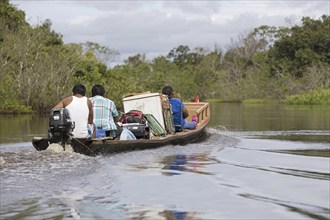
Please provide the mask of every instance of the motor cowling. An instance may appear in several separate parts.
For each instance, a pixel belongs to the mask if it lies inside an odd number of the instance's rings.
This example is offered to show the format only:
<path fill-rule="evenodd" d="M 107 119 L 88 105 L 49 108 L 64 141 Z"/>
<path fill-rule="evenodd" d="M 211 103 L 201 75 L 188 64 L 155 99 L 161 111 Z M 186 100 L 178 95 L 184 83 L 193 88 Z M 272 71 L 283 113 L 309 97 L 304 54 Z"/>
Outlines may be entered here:
<path fill-rule="evenodd" d="M 74 128 L 74 123 L 71 119 L 68 109 L 64 108 L 60 108 L 56 109 L 52 109 L 50 113 L 49 120 L 49 127 L 48 138 L 49 138 L 51 142 L 55 142 L 68 143 L 70 142 L 72 136 L 72 132 Z"/>

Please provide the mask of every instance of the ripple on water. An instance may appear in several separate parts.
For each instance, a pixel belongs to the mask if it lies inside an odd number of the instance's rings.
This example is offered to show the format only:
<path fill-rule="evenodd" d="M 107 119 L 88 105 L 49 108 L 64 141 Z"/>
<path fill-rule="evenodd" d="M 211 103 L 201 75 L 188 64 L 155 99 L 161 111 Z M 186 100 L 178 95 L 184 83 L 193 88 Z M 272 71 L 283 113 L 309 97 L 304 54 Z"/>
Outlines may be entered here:
<path fill-rule="evenodd" d="M 96 158 L 86 156 L 69 151 L 59 151 L 60 147 L 56 150 L 51 150 L 37 152 L 33 148 L 29 149 L 22 147 L 22 149 L 18 149 L 14 151 L 1 152 L 1 157 L 5 162 L 0 166 L 1 180 L 1 205 L 9 204 L 14 201 L 21 200 L 25 198 L 30 198 L 34 196 L 50 196 L 67 189 L 75 190 L 72 186 L 76 187 L 88 185 L 88 180 L 87 176 L 96 171 L 100 166 Z"/>
<path fill-rule="evenodd" d="M 329 212 L 329 159 L 325 157 L 307 156 L 275 151 L 310 150 L 329 149 L 328 143 L 316 142 L 264 139 L 262 135 L 277 135 L 277 132 L 232 132 L 221 129 L 210 128 L 206 139 L 201 142 L 182 146 L 168 146 L 156 149 L 122 153 L 110 156 L 87 157 L 79 154 L 63 152 L 61 148 L 39 152 L 35 151 L 31 145 L 27 146 L 1 147 L 7 149 L 0 154 L 5 163 L 1 165 L 1 216 L 16 218 L 25 215 L 32 219 L 42 218 L 59 219 L 169 219 L 173 218 L 212 219 L 266 219 L 270 216 L 277 219 L 302 219 L 307 218 L 326 219 Z"/>
<path fill-rule="evenodd" d="M 282 131 L 242 131 L 238 132 L 228 131 L 223 131 L 224 135 L 226 133 L 232 136 L 235 136 L 245 138 L 265 139 L 286 140 L 293 141 L 308 142 L 321 143 L 325 143 L 329 144 L 330 142 L 330 131 L 328 130 L 286 130 Z"/>

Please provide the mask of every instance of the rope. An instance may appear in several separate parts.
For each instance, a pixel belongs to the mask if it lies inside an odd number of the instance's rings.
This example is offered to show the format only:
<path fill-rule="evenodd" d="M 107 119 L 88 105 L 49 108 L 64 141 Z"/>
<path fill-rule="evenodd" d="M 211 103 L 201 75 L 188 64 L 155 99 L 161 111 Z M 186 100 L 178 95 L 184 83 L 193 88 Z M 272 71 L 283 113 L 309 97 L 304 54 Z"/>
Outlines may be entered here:
<path fill-rule="evenodd" d="M 88 147 L 83 143 L 76 138 L 71 138 L 74 139 L 75 139 L 75 141 L 79 142 L 79 143 L 89 150 L 94 156 L 96 154 Z"/>

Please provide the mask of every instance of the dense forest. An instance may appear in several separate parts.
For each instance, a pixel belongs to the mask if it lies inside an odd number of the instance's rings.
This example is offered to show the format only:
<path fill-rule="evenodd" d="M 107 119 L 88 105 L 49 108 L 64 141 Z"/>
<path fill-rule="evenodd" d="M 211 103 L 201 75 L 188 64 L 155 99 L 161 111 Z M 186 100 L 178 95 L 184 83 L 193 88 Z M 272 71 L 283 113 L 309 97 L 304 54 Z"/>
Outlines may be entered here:
<path fill-rule="evenodd" d="M 47 112 L 61 99 L 71 94 L 71 90 L 74 84 L 81 83 L 85 85 L 89 96 L 92 85 L 101 83 L 106 89 L 106 96 L 114 101 L 120 109 L 123 94 L 149 91 L 158 93 L 164 85 L 172 85 L 184 100 L 188 101 L 192 99 L 198 94 L 201 100 L 212 99 L 223 101 L 273 100 L 291 103 L 320 104 L 330 104 L 330 16 L 324 15 L 317 19 L 306 17 L 302 18 L 300 24 L 289 27 L 281 27 L 261 26 L 232 40 L 224 51 L 216 47 L 211 50 L 204 48 L 190 48 L 186 45 L 179 45 L 164 55 L 159 56 L 150 61 L 146 59 L 144 54 L 137 54 L 126 59 L 124 63 L 113 67 L 109 65 L 118 54 L 117 50 L 91 42 L 76 44 L 65 44 L 61 35 L 52 29 L 52 24 L 50 20 L 46 20 L 37 25 L 32 26 L 26 21 L 24 12 L 18 9 L 7 0 L 1 0 L 0 5 L 0 96 L 2 103 L 0 107 L 0 113 L 7 113 Z"/>

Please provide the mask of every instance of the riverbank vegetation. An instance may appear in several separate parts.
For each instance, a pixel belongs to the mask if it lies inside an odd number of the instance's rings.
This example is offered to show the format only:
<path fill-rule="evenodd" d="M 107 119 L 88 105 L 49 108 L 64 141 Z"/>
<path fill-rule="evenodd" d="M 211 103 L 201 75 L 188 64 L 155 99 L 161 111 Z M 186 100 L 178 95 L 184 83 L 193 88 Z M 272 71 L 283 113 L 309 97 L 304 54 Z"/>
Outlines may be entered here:
<path fill-rule="evenodd" d="M 198 93 L 200 100 L 213 99 L 224 101 L 238 101 L 264 99 L 283 101 L 290 103 L 328 104 L 330 81 L 330 57 L 329 53 L 330 43 L 330 17 L 325 15 L 317 19 L 306 17 L 302 18 L 300 24 L 289 27 L 279 27 L 261 26 L 232 40 L 225 50 L 216 46 L 212 49 L 206 48 L 190 48 L 186 45 L 179 45 L 166 54 L 156 57 L 152 60 L 147 60 L 144 54 L 137 54 L 126 59 L 123 64 L 110 67 L 112 63 L 120 53 L 114 49 L 91 42 L 72 44 L 65 44 L 60 33 L 52 29 L 52 24 L 50 20 L 46 20 L 35 26 L 31 26 L 25 19 L 25 13 L 14 6 L 8 0 L 0 1 L 0 78 L 0 97 L 2 101 L 0 108 L 0 113 L 47 112 L 60 100 L 69 95 L 74 84 L 81 83 L 87 87 L 89 96 L 92 84 L 101 84 L 105 86 L 106 96 L 114 100 L 120 109 L 123 95 L 128 93 L 149 91 L 158 93 L 164 85 L 171 84 L 184 100 L 192 100 Z M 313 99 L 307 102 L 294 96 L 298 94 L 304 94 L 305 99 Z"/>
<path fill-rule="evenodd" d="M 306 93 L 294 95 L 287 97 L 284 101 L 284 103 L 289 104 L 323 104 L 330 105 L 330 89 L 319 89 L 321 90 L 316 90 L 310 91 Z"/>

